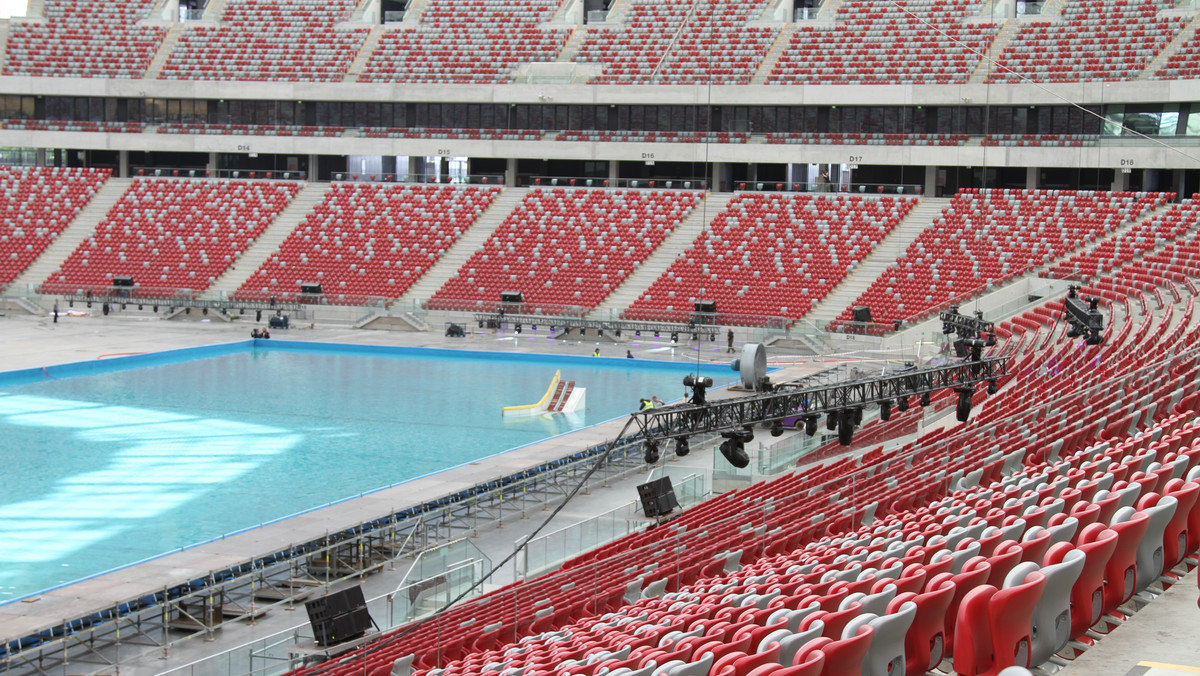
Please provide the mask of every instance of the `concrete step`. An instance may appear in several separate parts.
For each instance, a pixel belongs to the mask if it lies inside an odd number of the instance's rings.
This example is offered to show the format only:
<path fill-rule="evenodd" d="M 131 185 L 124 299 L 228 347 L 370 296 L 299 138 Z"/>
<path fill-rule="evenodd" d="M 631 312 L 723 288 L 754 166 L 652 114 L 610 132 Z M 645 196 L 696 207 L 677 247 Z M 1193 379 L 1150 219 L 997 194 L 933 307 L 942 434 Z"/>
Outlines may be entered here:
<path fill-rule="evenodd" d="M 211 0 L 205 10 L 202 18 L 206 21 L 220 21 L 228 3 L 228 0 Z"/>
<path fill-rule="evenodd" d="M 344 77 L 343 82 L 351 83 L 356 81 L 357 77 L 362 73 L 371 55 L 375 49 L 384 33 L 384 27 L 381 23 L 372 26 L 367 36 L 360 47 L 356 56 Z"/>
<path fill-rule="evenodd" d="M 176 22 L 170 26 L 153 59 L 144 74 L 144 79 L 153 80 L 157 79 L 183 33 L 185 24 Z"/>
<path fill-rule="evenodd" d="M 772 71 L 780 57 L 786 52 L 798 24 L 789 22 L 783 26 L 751 80 L 751 84 L 765 84 L 768 76 Z"/>
<path fill-rule="evenodd" d="M 449 280 L 486 241 L 505 220 L 522 202 L 525 196 L 530 192 L 530 188 L 506 188 L 491 204 L 476 221 L 410 289 L 396 304 L 401 307 L 413 306 L 428 299 Z"/>
<path fill-rule="evenodd" d="M 969 83 L 983 83 L 993 70 L 994 65 L 1021 25 L 1016 19 L 1010 18 L 1005 20 L 989 48 L 974 71 L 969 79 Z"/>
<path fill-rule="evenodd" d="M 56 271 L 69 256 L 96 228 L 133 183 L 133 179 L 109 178 L 100 189 L 55 240 L 22 275 L 13 282 L 12 289 L 27 290 L 42 284 L 52 273 Z"/>
<path fill-rule="evenodd" d="M 222 299 L 230 296 L 274 253 L 279 250 L 280 245 L 325 197 L 332 187 L 332 183 L 307 183 L 288 206 L 227 270 L 201 296 L 205 299 Z"/>
<path fill-rule="evenodd" d="M 594 319 L 615 318 L 632 303 L 670 267 L 677 254 L 687 249 L 715 217 L 724 211 L 731 200 L 735 197 L 735 193 L 709 193 L 660 246 L 599 305 L 588 316 Z"/>
<path fill-rule="evenodd" d="M 835 319 L 875 282 L 878 278 L 908 247 L 944 210 L 952 200 L 948 198 L 924 198 L 850 274 L 804 318 L 822 328 Z"/>

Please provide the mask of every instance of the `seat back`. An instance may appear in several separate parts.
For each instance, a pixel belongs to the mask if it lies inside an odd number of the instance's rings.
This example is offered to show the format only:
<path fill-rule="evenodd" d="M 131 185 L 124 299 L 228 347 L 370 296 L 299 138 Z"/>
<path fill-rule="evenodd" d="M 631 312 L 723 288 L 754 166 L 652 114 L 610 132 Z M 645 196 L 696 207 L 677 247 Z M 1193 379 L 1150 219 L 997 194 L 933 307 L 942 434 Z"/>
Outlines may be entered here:
<path fill-rule="evenodd" d="M 822 672 L 822 676 L 843 676 L 849 674 L 858 674 L 862 672 L 862 664 L 873 638 L 874 630 L 869 624 L 858 627 L 853 635 L 824 644 L 820 649 L 825 655 L 826 659 Z"/>
<path fill-rule="evenodd" d="M 905 674 L 921 674 L 939 664 L 946 653 L 945 637 L 946 615 L 955 590 L 953 582 L 949 579 L 941 579 L 926 592 L 919 594 L 909 594 L 898 596 L 889 608 L 889 612 L 894 612 L 901 604 L 912 601 L 916 607 L 912 624 L 905 637 L 905 655 L 906 661 Z"/>
<path fill-rule="evenodd" d="M 1071 625 L 1071 592 L 1086 563 L 1086 554 L 1067 543 L 1061 543 L 1051 558 L 1060 559 L 1052 564 L 1048 562 L 1040 570 L 1046 578 L 1045 589 L 1033 613 L 1032 622 L 1032 634 L 1033 642 L 1030 665 L 1040 665 L 1064 647 L 1070 639 Z"/>
<path fill-rule="evenodd" d="M 1165 555 L 1164 550 L 1164 535 L 1167 526 L 1176 511 L 1177 499 L 1170 497 L 1162 497 L 1150 492 L 1138 504 L 1141 511 L 1149 515 L 1150 519 L 1146 532 L 1137 548 L 1137 578 L 1136 591 L 1142 591 L 1158 578 L 1164 570 Z"/>
<path fill-rule="evenodd" d="M 1177 500 L 1177 507 L 1164 532 L 1164 569 L 1171 569 L 1178 565 L 1188 553 L 1196 548 L 1191 543 L 1195 536 L 1190 525 L 1191 521 L 1200 517 L 1200 483 L 1188 483 L 1178 479 L 1171 479 L 1166 486 L 1166 495 Z"/>
<path fill-rule="evenodd" d="M 961 676 L 974 676 L 991 670 L 994 662 L 994 654 L 988 609 L 992 599 L 998 591 L 993 585 L 981 584 L 966 592 L 957 609 L 957 614 L 953 621 L 953 663 L 955 673 Z"/>
<path fill-rule="evenodd" d="M 905 638 L 914 621 L 917 607 L 912 601 L 903 603 L 894 611 L 871 620 L 870 625 L 874 631 L 870 647 L 864 659 L 862 675 L 867 676 L 898 676 L 905 673 L 907 666 Z"/>
<path fill-rule="evenodd" d="M 1117 533 L 1101 524 L 1091 524 L 1080 535 L 1078 549 L 1085 554 L 1085 563 L 1077 580 L 1071 591 L 1071 626 L 1070 637 L 1075 638 L 1082 635 L 1101 618 L 1104 606 L 1105 569 L 1117 545 Z M 1055 551 L 1065 553 L 1062 549 L 1049 552 L 1047 563 L 1058 563 L 1051 554 Z"/>
<path fill-rule="evenodd" d="M 994 653 L 994 665 L 999 667 L 1014 666 L 1030 666 L 1032 643 L 1032 614 L 1043 593 L 1046 583 L 1045 575 L 1035 571 L 1024 574 L 1022 582 L 999 590 L 990 601 L 988 609 Z"/>

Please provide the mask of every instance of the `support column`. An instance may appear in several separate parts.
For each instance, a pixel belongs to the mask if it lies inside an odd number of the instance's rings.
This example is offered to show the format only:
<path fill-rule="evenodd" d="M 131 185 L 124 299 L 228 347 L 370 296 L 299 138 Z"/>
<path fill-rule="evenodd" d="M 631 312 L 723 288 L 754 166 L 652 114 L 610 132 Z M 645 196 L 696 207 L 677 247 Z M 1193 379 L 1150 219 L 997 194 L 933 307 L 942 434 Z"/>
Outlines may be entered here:
<path fill-rule="evenodd" d="M 725 164 L 721 162 L 715 162 L 712 167 L 713 171 L 711 190 L 715 192 L 722 191 L 724 190 L 723 183 Z"/>
<path fill-rule="evenodd" d="M 210 176 L 217 176 L 218 160 L 217 153 L 210 151 L 206 168 Z"/>
<path fill-rule="evenodd" d="M 120 150 L 118 154 L 118 165 L 117 178 L 129 178 L 128 154 L 128 150 Z"/>
<path fill-rule="evenodd" d="M 1036 167 L 1026 167 L 1026 173 L 1025 188 L 1031 190 L 1036 189 L 1037 187 L 1039 169 Z"/>
<path fill-rule="evenodd" d="M 608 177 L 611 185 L 615 187 L 617 183 L 619 163 L 617 160 L 610 160 L 608 163 Z"/>
<path fill-rule="evenodd" d="M 307 177 L 310 182 L 315 182 L 319 174 L 318 171 L 318 155 L 314 154 L 310 154 L 308 157 L 307 172 Z"/>
<path fill-rule="evenodd" d="M 1110 189 L 1113 191 L 1124 191 L 1128 189 L 1129 179 L 1129 174 L 1118 169 L 1114 174 L 1114 178 Z"/>
<path fill-rule="evenodd" d="M 1173 172 L 1173 186 L 1172 190 L 1177 194 L 1177 199 L 1181 199 L 1185 197 L 1186 179 L 1186 171 L 1183 169 L 1175 169 Z"/>
<path fill-rule="evenodd" d="M 424 169 L 424 158 L 417 156 L 409 156 L 408 160 L 408 180 L 414 182 L 419 182 Z"/>
<path fill-rule="evenodd" d="M 506 160 L 505 177 L 505 187 L 517 187 L 517 158 L 509 158 Z"/>
<path fill-rule="evenodd" d="M 35 152 L 35 161 L 37 166 L 42 167 L 46 166 L 46 148 L 37 148 Z"/>
<path fill-rule="evenodd" d="M 930 197 L 937 197 L 937 167 L 933 165 L 927 165 L 925 168 L 925 173 L 922 190 L 924 195 Z"/>

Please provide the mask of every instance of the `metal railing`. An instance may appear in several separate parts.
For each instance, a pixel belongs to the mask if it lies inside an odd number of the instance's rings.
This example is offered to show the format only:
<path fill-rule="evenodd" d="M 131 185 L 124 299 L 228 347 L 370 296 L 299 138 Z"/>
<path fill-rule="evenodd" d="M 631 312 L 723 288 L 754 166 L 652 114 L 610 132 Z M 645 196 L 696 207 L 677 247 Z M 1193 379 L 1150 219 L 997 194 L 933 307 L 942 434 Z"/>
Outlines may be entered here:
<path fill-rule="evenodd" d="M 644 529 L 652 524 L 653 520 L 638 518 L 639 502 L 634 500 L 601 514 L 530 540 L 524 538 L 513 544 L 518 553 L 514 561 L 515 579 L 524 579 L 538 575 L 554 568 L 568 560 L 600 545 L 609 543 L 632 532 Z M 691 473 L 673 485 L 681 509 L 700 503 L 708 494 L 704 476 Z"/>

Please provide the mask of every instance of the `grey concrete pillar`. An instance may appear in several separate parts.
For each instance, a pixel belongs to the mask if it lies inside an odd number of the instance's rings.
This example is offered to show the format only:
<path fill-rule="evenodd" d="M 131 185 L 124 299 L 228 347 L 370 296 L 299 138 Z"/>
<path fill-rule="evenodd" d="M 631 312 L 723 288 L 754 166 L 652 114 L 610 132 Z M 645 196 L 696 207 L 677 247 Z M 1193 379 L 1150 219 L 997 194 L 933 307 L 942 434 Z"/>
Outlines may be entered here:
<path fill-rule="evenodd" d="M 1037 167 L 1026 167 L 1026 173 L 1025 188 L 1031 190 L 1036 189 L 1037 187 L 1039 171 Z"/>
<path fill-rule="evenodd" d="M 505 178 L 505 187 L 516 187 L 517 183 L 517 159 L 513 158 L 508 158 L 506 161 Z"/>
<path fill-rule="evenodd" d="M 218 163 L 217 153 L 210 151 L 206 168 L 210 175 L 215 177 L 217 173 Z"/>
<path fill-rule="evenodd" d="M 118 165 L 117 178 L 129 178 L 128 154 L 128 150 L 120 150 L 118 156 Z"/>
<path fill-rule="evenodd" d="M 1124 191 L 1128 189 L 1129 181 L 1129 174 L 1119 169 L 1114 174 L 1114 178 L 1110 189 L 1113 191 Z"/>
<path fill-rule="evenodd" d="M 936 197 L 937 193 L 937 182 L 938 168 L 932 164 L 925 167 L 925 173 L 922 190 L 924 195 L 931 197 Z"/>

